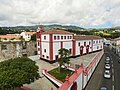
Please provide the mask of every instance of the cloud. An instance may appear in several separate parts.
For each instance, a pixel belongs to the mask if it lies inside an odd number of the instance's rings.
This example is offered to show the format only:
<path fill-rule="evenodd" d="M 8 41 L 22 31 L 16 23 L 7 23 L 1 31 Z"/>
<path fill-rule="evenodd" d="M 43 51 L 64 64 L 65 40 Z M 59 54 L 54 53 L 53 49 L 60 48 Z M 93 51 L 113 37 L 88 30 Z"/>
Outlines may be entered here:
<path fill-rule="evenodd" d="M 0 0 L 0 26 L 5 26 L 10 25 L 8 26 L 19 25 L 27 25 L 43 23 L 46 24 L 51 23 L 70 24 L 74 24 L 82 26 L 99 26 L 104 25 L 108 22 L 109 22 L 114 26 L 118 26 L 120 22 L 120 0 Z"/>

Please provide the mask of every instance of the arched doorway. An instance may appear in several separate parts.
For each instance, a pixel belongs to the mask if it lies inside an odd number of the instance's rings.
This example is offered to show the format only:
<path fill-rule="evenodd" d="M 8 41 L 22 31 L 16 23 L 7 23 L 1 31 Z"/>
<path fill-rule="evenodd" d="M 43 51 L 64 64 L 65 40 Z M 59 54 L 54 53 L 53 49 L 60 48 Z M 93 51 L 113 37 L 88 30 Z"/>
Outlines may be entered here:
<path fill-rule="evenodd" d="M 83 48 L 85 47 L 81 46 L 80 49 L 80 54 L 82 57 L 83 53 Z"/>
<path fill-rule="evenodd" d="M 73 82 L 73 85 L 72 85 L 70 90 L 77 90 L 77 82 Z"/>

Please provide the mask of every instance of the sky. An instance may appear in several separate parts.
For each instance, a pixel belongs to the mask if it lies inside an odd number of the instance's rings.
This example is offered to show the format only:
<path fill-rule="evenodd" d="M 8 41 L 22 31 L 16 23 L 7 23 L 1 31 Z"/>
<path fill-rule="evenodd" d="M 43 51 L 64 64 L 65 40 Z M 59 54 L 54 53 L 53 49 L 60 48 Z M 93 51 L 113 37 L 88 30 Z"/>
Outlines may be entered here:
<path fill-rule="evenodd" d="M 120 0 L 0 0 L 0 26 L 23 26 L 27 25 L 46 24 L 55 24 L 70 25 L 74 25 L 83 27 L 88 28 L 98 28 L 111 27 L 120 26 Z"/>

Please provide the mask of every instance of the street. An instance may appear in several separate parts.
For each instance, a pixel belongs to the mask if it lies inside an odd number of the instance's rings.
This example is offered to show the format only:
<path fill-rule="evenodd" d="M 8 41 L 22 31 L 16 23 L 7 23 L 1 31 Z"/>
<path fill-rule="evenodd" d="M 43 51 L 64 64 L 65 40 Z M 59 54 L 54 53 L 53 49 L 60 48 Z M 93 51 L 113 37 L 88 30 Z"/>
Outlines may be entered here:
<path fill-rule="evenodd" d="M 120 90 L 120 84 L 119 86 L 120 82 L 120 63 L 118 63 L 119 58 L 116 56 L 116 54 L 111 51 L 108 46 L 106 46 L 104 47 L 105 53 L 101 59 L 101 61 L 100 61 L 98 66 L 97 67 L 90 80 L 85 88 L 85 90 L 100 90 L 101 87 L 107 87 L 108 89 L 109 90 Z M 111 69 L 110 67 L 111 78 L 109 79 L 104 78 L 104 75 L 103 77 L 105 69 L 104 66 L 105 68 L 105 62 L 104 62 L 106 57 L 110 57 L 110 63 Z"/>

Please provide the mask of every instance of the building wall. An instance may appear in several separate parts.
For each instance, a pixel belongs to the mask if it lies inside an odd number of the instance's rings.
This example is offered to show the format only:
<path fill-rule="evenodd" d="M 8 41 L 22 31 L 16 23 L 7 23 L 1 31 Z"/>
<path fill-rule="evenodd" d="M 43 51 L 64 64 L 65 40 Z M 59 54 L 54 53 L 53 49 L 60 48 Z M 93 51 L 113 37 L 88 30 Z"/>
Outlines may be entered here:
<path fill-rule="evenodd" d="M 31 41 L 29 42 L 25 42 L 26 44 L 26 46 L 23 50 L 23 42 L 0 42 L 0 60 L 2 60 L 3 58 L 3 60 L 17 57 L 21 57 L 25 55 L 27 56 L 31 56 L 35 55 L 36 49 L 36 42 L 34 41 L 35 42 Z"/>
<path fill-rule="evenodd" d="M 93 40 L 93 51 L 101 50 L 103 47 L 103 40 L 101 39 L 96 39 L 98 40 Z M 100 41 L 100 42 L 99 43 L 99 41 Z"/>

